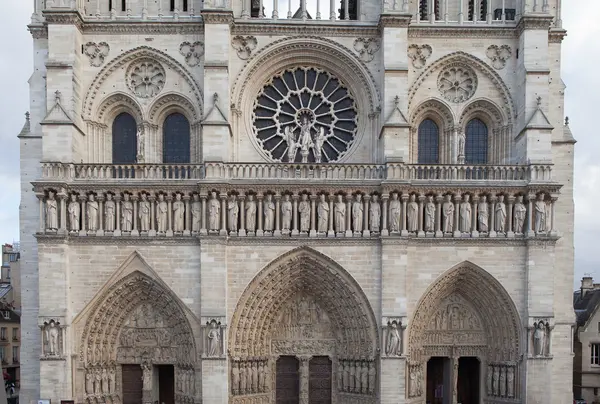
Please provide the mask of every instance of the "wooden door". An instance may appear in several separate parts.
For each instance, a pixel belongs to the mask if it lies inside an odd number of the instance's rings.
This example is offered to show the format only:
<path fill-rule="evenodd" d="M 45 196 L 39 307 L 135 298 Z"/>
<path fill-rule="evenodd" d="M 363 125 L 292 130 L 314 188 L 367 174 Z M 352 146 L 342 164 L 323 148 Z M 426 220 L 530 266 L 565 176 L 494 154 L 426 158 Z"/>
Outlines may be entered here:
<path fill-rule="evenodd" d="M 142 371 L 140 365 L 122 365 L 122 382 L 123 404 L 138 404 L 142 403 L 142 392 L 143 388 Z"/>
<path fill-rule="evenodd" d="M 282 356 L 277 360 L 276 367 L 276 404 L 299 404 L 299 362 L 294 356 Z"/>
<path fill-rule="evenodd" d="M 311 359 L 309 365 L 309 404 L 331 404 L 332 391 L 332 363 L 328 356 L 316 356 Z"/>

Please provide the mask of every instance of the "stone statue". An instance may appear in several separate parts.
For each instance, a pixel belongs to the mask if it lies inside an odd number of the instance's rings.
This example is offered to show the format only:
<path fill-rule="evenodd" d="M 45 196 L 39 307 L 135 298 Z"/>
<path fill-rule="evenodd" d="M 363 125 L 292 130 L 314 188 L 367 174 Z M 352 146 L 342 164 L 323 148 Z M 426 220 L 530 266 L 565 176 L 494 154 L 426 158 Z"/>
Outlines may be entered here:
<path fill-rule="evenodd" d="M 420 366 L 410 366 L 412 367 L 412 371 L 410 372 L 409 395 L 411 397 L 417 397 L 421 395 L 420 387 L 420 383 L 421 373 L 419 367 Z"/>
<path fill-rule="evenodd" d="M 353 392 L 354 392 L 355 388 L 356 374 L 355 362 L 351 361 L 348 363 L 349 367 L 349 382 L 348 391 Z"/>
<path fill-rule="evenodd" d="M 253 361 L 251 365 L 251 379 L 252 393 L 257 393 L 259 389 L 258 378 L 258 370 L 256 362 Z"/>
<path fill-rule="evenodd" d="M 249 194 L 246 203 L 245 207 L 246 221 L 246 230 L 249 232 L 255 232 L 256 228 L 256 213 L 257 209 L 256 202 L 254 199 L 254 195 Z"/>
<path fill-rule="evenodd" d="M 493 394 L 496 395 L 498 394 L 499 390 L 499 367 L 495 366 L 497 367 L 494 367 L 493 376 Z"/>
<path fill-rule="evenodd" d="M 227 210 L 229 229 L 232 232 L 237 232 L 238 228 L 239 205 L 238 204 L 237 199 L 235 195 L 231 195 L 228 200 L 227 205 Z"/>
<path fill-rule="evenodd" d="M 261 360 L 258 364 L 258 370 L 257 368 L 258 378 L 258 392 L 265 392 L 266 390 L 266 386 L 264 382 L 265 381 L 264 366 L 264 365 L 262 361 Z"/>
<path fill-rule="evenodd" d="M 70 232 L 76 232 L 80 230 L 80 206 L 79 202 L 77 202 L 75 193 L 70 195 L 71 200 L 68 206 L 69 221 L 70 227 Z"/>
<path fill-rule="evenodd" d="M 361 374 L 360 380 L 361 390 L 360 388 L 361 393 L 366 394 L 368 391 L 368 366 L 367 362 L 362 362 L 361 367 Z"/>
<path fill-rule="evenodd" d="M 510 398 L 514 398 L 514 368 L 510 365 L 507 370 L 507 397 Z"/>
<path fill-rule="evenodd" d="M 492 391 L 493 385 L 492 387 L 493 379 L 493 366 L 489 364 L 488 369 L 486 376 L 487 386 L 487 392 L 488 396 L 492 396 L 493 394 L 493 389 Z"/>
<path fill-rule="evenodd" d="M 419 216 L 418 208 L 419 210 L 418 204 L 416 201 L 416 196 L 417 195 L 413 194 L 410 196 L 410 200 L 407 207 L 407 223 L 408 231 L 414 233 L 418 231 L 418 214 Z"/>
<path fill-rule="evenodd" d="M 295 141 L 295 137 L 293 133 L 290 124 L 284 128 L 284 133 L 283 137 L 286 142 L 288 146 L 287 154 L 288 156 L 288 162 L 293 163 L 295 160 L 295 158 L 299 144 Z"/>
<path fill-rule="evenodd" d="M 145 148 L 145 137 L 144 128 L 141 124 L 138 129 L 136 134 L 137 144 L 137 159 L 138 163 L 144 162 Z"/>
<path fill-rule="evenodd" d="M 472 209 L 470 201 L 470 197 L 467 193 L 464 197 L 464 201 L 461 203 L 460 210 L 460 222 L 461 226 L 460 230 L 464 233 L 468 233 L 471 232 L 471 219 Z"/>
<path fill-rule="evenodd" d="M 400 230 L 401 203 L 398 199 L 398 194 L 393 192 L 392 197 L 390 204 L 390 232 L 399 232 Z"/>
<path fill-rule="evenodd" d="M 152 368 L 150 364 L 148 363 L 143 363 L 141 364 L 142 372 L 143 390 L 151 390 L 152 386 L 151 387 L 152 375 Z"/>
<path fill-rule="evenodd" d="M 95 379 L 94 392 L 96 395 L 100 395 L 101 393 L 102 376 L 101 373 L 100 369 L 96 369 L 95 372 Z"/>
<path fill-rule="evenodd" d="M 246 366 L 245 374 L 247 379 L 246 384 L 246 392 L 248 393 L 252 393 L 253 391 L 252 378 L 252 363 L 248 362 Z"/>
<path fill-rule="evenodd" d="M 207 335 L 208 341 L 208 346 L 207 355 L 210 357 L 216 357 L 220 355 L 220 333 L 216 321 L 211 321 L 209 330 Z"/>
<path fill-rule="evenodd" d="M 268 231 L 270 232 L 274 230 L 275 207 L 275 203 L 273 202 L 271 194 L 267 194 L 265 200 L 263 204 L 264 218 L 264 231 Z"/>
<path fill-rule="evenodd" d="M 461 133 L 458 133 L 458 149 L 457 149 L 459 158 L 460 157 L 464 157 L 465 155 L 465 146 L 466 138 L 464 133 L 463 132 L 459 132 Z"/>
<path fill-rule="evenodd" d="M 378 198 L 378 194 L 373 194 L 371 198 L 369 209 L 369 219 L 370 231 L 376 233 L 380 232 L 380 228 L 381 208 Z"/>
<path fill-rule="evenodd" d="M 436 206 L 433 200 L 433 196 L 429 195 L 427 198 L 427 202 L 425 208 L 425 232 L 435 232 L 435 224 Z"/>
<path fill-rule="evenodd" d="M 102 376 L 102 393 L 105 394 L 109 394 L 109 388 L 108 373 L 106 369 L 102 369 L 101 378 Z"/>
<path fill-rule="evenodd" d="M 209 231 L 218 231 L 219 229 L 220 206 L 220 202 L 217 198 L 217 192 L 211 192 L 211 197 L 209 201 Z"/>
<path fill-rule="evenodd" d="M 346 205 L 343 201 L 343 197 L 340 193 L 337 197 L 337 200 L 334 206 L 334 210 L 335 228 L 337 233 L 345 232 L 346 228 L 345 217 L 346 219 Z"/>
<path fill-rule="evenodd" d="M 309 200 L 308 202 L 308 195 L 304 193 L 301 197 L 301 200 L 299 204 L 298 209 L 300 216 L 300 232 L 307 233 L 310 229 L 310 225 L 311 205 Z"/>
<path fill-rule="evenodd" d="M 527 210 L 523 202 L 523 196 L 519 195 L 516 200 L 514 207 L 514 211 L 513 228 L 514 232 L 518 234 L 523 234 L 523 228 Z"/>
<path fill-rule="evenodd" d="M 130 200 L 130 195 L 126 192 L 123 197 L 121 217 L 122 217 L 122 230 L 128 232 L 132 231 L 133 217 L 133 204 Z"/>
<path fill-rule="evenodd" d="M 329 217 L 330 210 L 328 202 L 325 199 L 325 194 L 319 194 L 318 211 L 318 233 L 325 233 L 327 232 Z"/>
<path fill-rule="evenodd" d="M 262 390 L 265 392 L 269 391 L 270 381 L 270 370 L 268 362 L 265 362 L 264 367 L 264 376 L 263 380 L 264 386 Z"/>
<path fill-rule="evenodd" d="M 352 205 L 352 214 L 353 228 L 354 232 L 361 232 L 363 225 L 363 216 L 364 206 L 362 200 L 362 194 L 357 194 L 355 200 Z"/>
<path fill-rule="evenodd" d="M 56 356 L 60 354 L 59 345 L 59 337 L 60 331 L 56 324 L 54 320 L 52 320 L 46 325 L 45 330 L 47 345 L 47 350 L 48 348 L 47 354 L 52 356 Z"/>
<path fill-rule="evenodd" d="M 445 197 L 445 201 L 442 208 L 443 210 L 443 216 L 444 224 L 443 231 L 446 233 L 452 233 L 453 229 L 453 220 L 455 208 L 451 200 L 451 195 L 447 194 Z"/>
<path fill-rule="evenodd" d="M 535 233 L 541 233 L 546 231 L 546 203 L 544 200 L 544 194 L 540 193 L 537 198 L 535 205 Z"/>
<path fill-rule="evenodd" d="M 140 230 L 144 232 L 148 232 L 150 230 L 150 226 L 151 206 L 146 193 L 141 193 L 141 200 L 139 204 L 139 210 L 138 214 L 140 221 Z"/>
<path fill-rule="evenodd" d="M 340 366 L 344 367 L 343 368 L 343 381 L 342 379 L 343 385 L 343 391 L 348 391 L 349 389 L 349 367 L 347 362 L 346 364 L 345 360 Z"/>
<path fill-rule="evenodd" d="M 105 230 L 112 233 L 115 229 L 115 219 L 116 215 L 115 211 L 116 207 L 115 203 L 112 198 L 114 196 L 110 193 L 106 193 L 105 212 Z"/>
<path fill-rule="evenodd" d="M 177 233 L 181 233 L 184 231 L 185 223 L 185 203 L 181 200 L 182 196 L 180 192 L 175 195 L 175 200 L 172 205 L 173 215 L 173 231 Z"/>
<path fill-rule="evenodd" d="M 313 150 L 314 152 L 315 160 L 316 164 L 321 162 L 322 150 L 325 140 L 326 140 L 325 131 L 323 127 L 319 127 L 315 141 Z"/>
<path fill-rule="evenodd" d="M 116 373 L 114 368 L 111 368 L 109 374 L 109 380 L 110 384 L 109 389 L 109 393 L 115 393 L 116 391 Z"/>
<path fill-rule="evenodd" d="M 281 203 L 281 221 L 282 231 L 289 232 L 291 228 L 292 216 L 292 203 L 288 194 L 285 194 Z"/>
<path fill-rule="evenodd" d="M 85 380 L 86 378 L 86 385 L 85 383 L 86 389 L 86 393 L 89 394 L 94 394 L 94 376 L 92 372 L 93 371 L 88 370 L 86 373 Z"/>
<path fill-rule="evenodd" d="M 388 325 L 388 332 L 386 348 L 386 354 L 389 356 L 401 356 L 401 341 L 400 334 L 398 328 L 398 324 L 394 321 Z"/>
<path fill-rule="evenodd" d="M 99 204 L 95 199 L 94 194 L 90 194 L 88 198 L 87 206 L 87 213 L 88 221 L 87 223 L 89 231 L 96 231 L 98 227 L 98 214 Z"/>
<path fill-rule="evenodd" d="M 546 325 L 541 321 L 538 323 L 534 324 L 533 341 L 534 352 L 534 356 L 544 356 L 545 354 L 544 349 L 546 333 Z"/>
<path fill-rule="evenodd" d="M 375 390 L 376 376 L 376 370 L 374 362 L 370 362 L 369 365 L 368 375 L 369 383 L 369 394 L 373 394 Z"/>
<path fill-rule="evenodd" d="M 48 197 L 46 201 L 46 228 L 50 230 L 58 230 L 58 209 L 57 202 L 55 198 L 55 194 L 52 190 L 48 192 Z"/>
<path fill-rule="evenodd" d="M 343 388 L 343 376 L 344 370 L 343 363 L 340 361 L 338 361 L 337 372 L 337 385 L 338 391 L 344 391 Z"/>
<path fill-rule="evenodd" d="M 157 214 L 156 218 L 157 222 L 157 231 L 160 233 L 165 233 L 167 230 L 167 223 L 168 205 L 163 194 L 162 193 L 158 195 L 157 210 Z"/>
<path fill-rule="evenodd" d="M 504 202 L 504 196 L 499 194 L 495 207 L 495 228 L 498 233 L 505 233 L 506 217 L 507 213 L 506 210 L 506 206 Z"/>
<path fill-rule="evenodd" d="M 483 233 L 487 233 L 489 231 L 488 226 L 488 221 L 489 217 L 487 197 L 484 194 L 479 201 L 477 214 L 478 216 L 479 231 Z"/>
<path fill-rule="evenodd" d="M 499 383 L 499 393 L 501 397 L 507 396 L 506 395 L 506 377 L 505 370 L 502 366 L 502 368 L 500 368 Z"/>
<path fill-rule="evenodd" d="M 197 193 L 193 193 L 193 200 L 191 205 L 192 225 L 192 232 L 199 232 L 201 227 L 201 204 L 199 196 Z"/>
<path fill-rule="evenodd" d="M 307 154 L 309 149 L 309 148 L 313 147 L 312 137 L 310 131 L 311 126 L 308 115 L 303 115 L 301 118 L 300 133 L 299 137 L 301 152 Z"/>
<path fill-rule="evenodd" d="M 233 395 L 237 395 L 239 393 L 240 379 L 240 371 L 238 366 L 239 366 L 237 362 L 234 362 L 232 368 L 232 391 Z"/>

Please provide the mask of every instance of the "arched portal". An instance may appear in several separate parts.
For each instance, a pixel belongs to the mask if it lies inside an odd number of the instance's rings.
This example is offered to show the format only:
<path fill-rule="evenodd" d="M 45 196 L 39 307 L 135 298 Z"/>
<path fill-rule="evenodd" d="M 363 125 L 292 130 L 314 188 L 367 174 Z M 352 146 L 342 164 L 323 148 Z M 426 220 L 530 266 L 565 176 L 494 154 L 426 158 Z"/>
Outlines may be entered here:
<path fill-rule="evenodd" d="M 464 262 L 446 272 L 429 287 L 418 304 L 409 329 L 409 356 L 408 397 L 419 398 L 441 403 L 481 403 L 483 397 L 487 397 L 486 402 L 501 399 L 519 402 L 518 366 L 520 347 L 519 316 L 513 301 L 499 282 L 485 270 L 469 262 Z M 434 399 L 445 397 L 441 402 Z"/>
<path fill-rule="evenodd" d="M 322 254 L 306 247 L 292 251 L 275 260 L 259 273 L 245 290 L 237 305 L 231 324 L 229 336 L 231 403 L 242 403 L 250 394 L 261 403 L 295 402 L 301 398 L 320 396 L 320 403 L 375 403 L 377 391 L 377 369 L 378 337 L 376 321 L 368 300 L 358 284 L 341 266 Z"/>
<path fill-rule="evenodd" d="M 162 284 L 143 273 L 135 271 L 115 283 L 99 298 L 87 317 L 81 340 L 80 359 L 84 366 L 85 394 L 86 403 L 107 402 L 137 403 L 142 402 L 188 403 L 194 401 L 197 386 L 195 369 L 196 359 L 196 344 L 186 311 L 173 294 Z"/>

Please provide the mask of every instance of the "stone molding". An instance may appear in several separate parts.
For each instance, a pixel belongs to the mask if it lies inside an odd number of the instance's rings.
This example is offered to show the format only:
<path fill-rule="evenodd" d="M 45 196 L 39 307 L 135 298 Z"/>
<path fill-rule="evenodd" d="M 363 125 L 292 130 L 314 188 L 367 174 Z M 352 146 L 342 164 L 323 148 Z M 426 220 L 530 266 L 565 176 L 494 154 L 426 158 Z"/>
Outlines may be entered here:
<path fill-rule="evenodd" d="M 203 9 L 201 12 L 202 17 L 205 24 L 223 24 L 232 25 L 234 21 L 233 15 L 234 14 L 230 11 Z"/>
<path fill-rule="evenodd" d="M 495 27 L 487 25 L 478 27 L 439 26 L 425 26 L 411 25 L 408 30 L 408 38 L 480 38 L 497 39 L 501 38 L 512 39 L 519 37 L 514 27 Z"/>
<path fill-rule="evenodd" d="M 360 23 L 356 21 L 349 23 L 337 22 L 329 24 L 323 22 L 311 24 L 307 21 L 303 21 L 302 24 L 296 24 L 292 22 L 283 22 L 279 21 L 273 24 L 264 24 L 262 20 L 251 20 L 237 19 L 231 29 L 232 35 L 252 35 L 295 36 L 304 35 L 320 37 L 377 37 L 380 35 L 378 27 L 371 23 Z"/>

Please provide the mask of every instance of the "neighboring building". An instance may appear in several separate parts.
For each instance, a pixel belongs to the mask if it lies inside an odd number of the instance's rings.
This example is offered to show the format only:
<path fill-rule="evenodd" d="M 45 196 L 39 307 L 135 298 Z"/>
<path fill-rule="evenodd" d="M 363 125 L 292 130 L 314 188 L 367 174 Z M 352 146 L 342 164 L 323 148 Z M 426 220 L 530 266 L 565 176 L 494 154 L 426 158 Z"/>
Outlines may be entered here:
<path fill-rule="evenodd" d="M 7 372 L 13 381 L 18 385 L 20 378 L 20 342 L 21 338 L 20 327 L 20 317 L 10 306 L 0 301 L 0 362 L 3 370 Z"/>
<path fill-rule="evenodd" d="M 6 244 L 2 245 L 2 266 L 0 276 L 0 301 L 4 302 L 10 306 L 19 315 L 21 308 L 21 302 L 20 279 L 21 275 L 20 270 L 20 248 L 19 243 L 14 243 L 12 244 Z"/>
<path fill-rule="evenodd" d="M 573 375 L 574 392 L 575 398 L 581 398 L 590 403 L 600 403 L 600 309 L 600 284 L 594 283 L 592 277 L 587 276 L 582 278 L 580 290 L 574 292 L 573 302 L 577 319 L 574 348 L 575 353 Z"/>
<path fill-rule="evenodd" d="M 573 399 L 572 384 L 573 181 L 574 140 L 563 115 L 564 85 L 560 77 L 562 30 L 559 0 L 330 1 L 268 2 L 257 0 L 36 0 L 31 26 L 35 56 L 31 81 L 31 112 L 21 135 L 21 254 L 24 344 L 21 400 L 144 403 L 266 404 L 519 403 L 568 403 Z"/>

